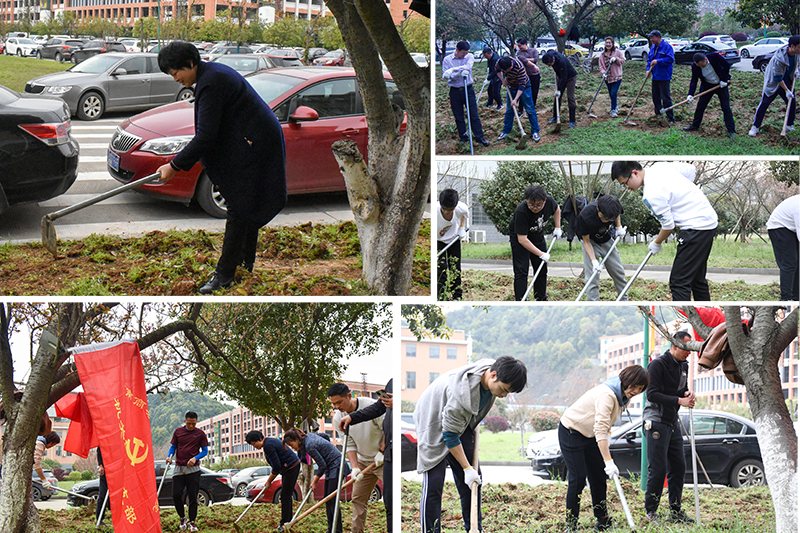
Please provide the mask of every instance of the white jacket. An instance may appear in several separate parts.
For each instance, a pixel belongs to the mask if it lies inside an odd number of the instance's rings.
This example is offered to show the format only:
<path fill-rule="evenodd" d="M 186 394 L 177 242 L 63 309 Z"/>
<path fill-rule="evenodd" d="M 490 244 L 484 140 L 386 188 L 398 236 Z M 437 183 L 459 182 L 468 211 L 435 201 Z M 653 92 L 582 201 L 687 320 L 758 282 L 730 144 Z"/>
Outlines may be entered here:
<path fill-rule="evenodd" d="M 643 203 L 658 220 L 663 230 L 670 230 L 679 227 L 683 229 L 706 230 L 716 229 L 718 222 L 717 214 L 702 191 L 694 184 L 695 170 L 693 166 L 687 163 L 659 162 L 646 169 L 643 188 Z"/>

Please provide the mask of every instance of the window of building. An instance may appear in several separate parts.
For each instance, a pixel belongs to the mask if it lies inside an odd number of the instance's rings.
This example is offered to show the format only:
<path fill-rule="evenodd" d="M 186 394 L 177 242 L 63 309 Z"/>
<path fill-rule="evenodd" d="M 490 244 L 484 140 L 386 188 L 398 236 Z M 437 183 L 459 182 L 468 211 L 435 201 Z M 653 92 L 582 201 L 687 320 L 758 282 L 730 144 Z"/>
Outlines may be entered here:
<path fill-rule="evenodd" d="M 406 344 L 406 357 L 416 357 L 416 345 L 414 344 Z"/>
<path fill-rule="evenodd" d="M 406 388 L 409 389 L 416 389 L 416 372 L 406 372 Z"/>
<path fill-rule="evenodd" d="M 453 346 L 448 346 L 447 349 L 447 359 L 449 360 L 453 360 L 457 359 L 457 348 Z"/>
<path fill-rule="evenodd" d="M 440 353 L 440 347 L 438 346 L 430 346 L 430 348 L 429 355 L 431 359 L 439 359 Z"/>
<path fill-rule="evenodd" d="M 492 225 L 492 223 L 486 215 L 482 208 L 480 203 L 478 199 L 479 197 L 478 193 L 472 193 L 472 202 L 470 210 L 471 218 L 473 225 Z"/>

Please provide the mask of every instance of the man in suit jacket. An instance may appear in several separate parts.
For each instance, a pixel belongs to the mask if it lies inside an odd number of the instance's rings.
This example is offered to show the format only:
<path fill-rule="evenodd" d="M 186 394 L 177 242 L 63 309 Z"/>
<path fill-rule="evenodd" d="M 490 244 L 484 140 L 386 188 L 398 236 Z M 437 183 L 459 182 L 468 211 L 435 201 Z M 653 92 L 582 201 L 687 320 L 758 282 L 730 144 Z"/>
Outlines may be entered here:
<path fill-rule="evenodd" d="M 212 278 L 199 290 L 200 294 L 209 294 L 232 285 L 239 264 L 252 271 L 254 265 L 259 229 L 275 217 L 286 204 L 285 148 L 281 125 L 267 104 L 239 73 L 224 64 L 201 62 L 196 48 L 186 41 L 174 41 L 161 50 L 158 57 L 159 68 L 188 88 L 196 83 L 194 111 L 195 136 L 170 162 L 158 169 L 162 174 L 161 181 L 168 181 L 176 172 L 190 170 L 199 160 L 212 183 L 217 186 L 227 204 L 227 222 L 221 255 Z"/>
<path fill-rule="evenodd" d="M 713 52 L 708 54 L 695 53 L 693 57 L 692 74 L 687 98 L 691 103 L 693 99 L 698 79 L 701 83 L 700 88 L 701 93 L 717 85 L 721 86 L 716 90 L 699 97 L 692 124 L 684 128 L 685 131 L 694 131 L 698 130 L 702 121 L 705 109 L 713 96 L 717 95 L 719 99 L 725 124 L 730 138 L 735 137 L 735 124 L 730 105 L 730 99 L 728 86 L 730 79 L 730 63 L 717 53 Z"/>

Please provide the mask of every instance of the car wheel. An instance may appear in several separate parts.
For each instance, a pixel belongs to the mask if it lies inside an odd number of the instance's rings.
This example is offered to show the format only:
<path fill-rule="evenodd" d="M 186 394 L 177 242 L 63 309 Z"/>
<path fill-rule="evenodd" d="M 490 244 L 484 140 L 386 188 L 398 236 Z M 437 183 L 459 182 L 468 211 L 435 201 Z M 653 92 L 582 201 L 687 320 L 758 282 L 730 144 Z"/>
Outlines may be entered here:
<path fill-rule="evenodd" d="M 72 55 L 70 59 L 70 60 L 72 64 L 76 64 L 78 63 L 77 59 L 75 55 Z"/>
<path fill-rule="evenodd" d="M 194 94 L 192 90 L 193 89 L 185 88 L 179 92 L 177 96 L 176 101 L 181 101 L 188 100 L 194 97 Z"/>
<path fill-rule="evenodd" d="M 60 52 L 56 52 L 54 58 L 55 61 L 59 62 L 63 62 L 63 60 L 62 56 Z"/>
<path fill-rule="evenodd" d="M 16 51 L 16 55 L 19 57 L 22 57 L 22 51 L 19 47 Z"/>
<path fill-rule="evenodd" d="M 647 54 L 648 53 L 644 52 L 642 54 L 642 61 L 646 62 L 647 60 Z"/>
<path fill-rule="evenodd" d="M 104 102 L 102 98 L 98 93 L 89 91 L 80 98 L 77 108 L 77 115 L 81 120 L 92 121 L 99 119 L 104 114 Z"/>
<path fill-rule="evenodd" d="M 212 503 L 212 499 L 209 493 L 202 489 L 200 489 L 198 493 L 197 502 L 198 506 L 210 506 Z"/>
<path fill-rule="evenodd" d="M 625 57 L 626 61 L 630 61 L 631 60 L 631 56 L 629 52 L 626 51 L 625 53 Z"/>
<path fill-rule="evenodd" d="M 741 57 L 744 58 L 749 58 L 750 56 L 748 49 L 744 48 L 743 48 L 740 53 Z"/>
<path fill-rule="evenodd" d="M 759 69 L 762 74 L 765 74 L 768 64 L 768 62 L 766 61 L 761 61 L 763 62 L 759 65 Z"/>
<path fill-rule="evenodd" d="M 33 501 L 40 501 L 42 496 L 42 493 L 40 488 L 34 485 L 32 488 L 32 497 Z"/>
<path fill-rule="evenodd" d="M 199 177 L 195 195 L 197 202 L 204 211 L 213 217 L 218 218 L 227 218 L 227 213 L 226 204 L 225 200 L 215 185 L 214 186 L 204 172 Z"/>
<path fill-rule="evenodd" d="M 736 464 L 731 471 L 730 478 L 730 486 L 734 488 L 758 486 L 762 486 L 766 485 L 766 481 L 763 464 L 761 461 L 754 459 L 745 459 Z"/>
<path fill-rule="evenodd" d="M 376 485 L 373 489 L 368 500 L 368 504 L 372 504 L 381 500 L 382 496 L 382 494 L 379 488 L 376 483 Z"/>
<path fill-rule="evenodd" d="M 236 496 L 238 497 L 242 497 L 246 496 L 246 488 L 247 484 L 245 483 L 240 483 L 236 488 Z"/>
<path fill-rule="evenodd" d="M 280 504 L 280 500 L 282 491 L 282 488 L 280 488 L 275 491 L 273 498 L 273 504 Z"/>
<path fill-rule="evenodd" d="M 42 60 L 43 58 L 41 53 L 42 52 L 37 50 L 36 55 L 37 59 Z"/>

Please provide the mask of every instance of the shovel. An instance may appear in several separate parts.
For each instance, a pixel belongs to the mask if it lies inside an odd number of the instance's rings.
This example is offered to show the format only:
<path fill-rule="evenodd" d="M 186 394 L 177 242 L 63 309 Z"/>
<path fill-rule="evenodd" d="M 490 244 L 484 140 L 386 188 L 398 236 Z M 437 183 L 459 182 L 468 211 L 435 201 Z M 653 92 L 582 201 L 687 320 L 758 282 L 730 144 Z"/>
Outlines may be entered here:
<path fill-rule="evenodd" d="M 234 529 L 239 533 L 243 533 L 238 523 L 250 509 L 255 503 L 263 494 L 268 488 L 271 484 L 269 485 L 265 483 L 264 487 L 262 489 L 254 499 L 250 503 L 247 507 L 239 516 L 233 523 Z M 308 491 L 309 495 L 312 491 Z"/>
<path fill-rule="evenodd" d="M 692 463 L 693 467 L 693 478 L 695 502 L 695 511 L 696 517 L 695 522 L 698 526 L 700 524 L 699 501 L 697 466 L 697 457 L 694 428 L 693 415 L 693 409 L 689 408 L 690 416 L 691 446 L 693 459 Z"/>
<path fill-rule="evenodd" d="M 534 283 L 545 263 L 546 262 L 542 261 L 536 271 L 533 278 L 530 283 L 521 301 L 526 301 L 528 296 L 532 289 Z M 556 240 L 555 236 L 551 242 L 546 253 L 550 253 L 550 252 Z"/>
<path fill-rule="evenodd" d="M 646 264 L 650 257 L 654 254 L 649 250 L 648 253 L 636 271 L 630 279 L 624 288 L 618 296 L 616 301 L 621 301 L 623 297 L 627 294 L 627 292 Z"/>
<path fill-rule="evenodd" d="M 629 109 L 628 113 L 622 123 L 631 126 L 636 126 L 636 123 L 628 120 L 639 98 L 648 78 L 650 76 L 652 69 L 648 70 L 641 86 L 632 104 Z"/>
<path fill-rule="evenodd" d="M 618 474 L 614 474 L 613 478 L 615 482 L 616 488 L 622 504 L 628 523 L 631 529 L 636 529 L 636 526 L 631 514 L 628 504 L 620 483 Z"/>
<path fill-rule="evenodd" d="M 600 262 L 597 269 L 594 271 L 589 279 L 585 284 L 584 287 L 579 294 L 575 302 L 580 301 L 587 290 L 590 284 L 593 280 L 599 273 L 602 269 L 603 265 L 608 257 L 612 254 L 611 253 L 616 247 L 618 243 L 621 239 L 617 237 L 606 255 Z"/>
<path fill-rule="evenodd" d="M 786 138 L 787 134 L 788 121 L 791 105 L 791 99 L 787 99 L 787 108 L 782 130 L 780 135 Z M 793 94 L 796 85 L 796 81 L 797 77 L 795 76 L 792 86 L 792 90 Z"/>
<path fill-rule="evenodd" d="M 508 99 L 508 105 L 512 107 L 517 122 L 521 133 L 520 139 L 515 148 L 518 150 L 524 150 L 526 146 L 527 140 L 525 136 L 525 131 L 518 113 L 516 106 L 512 105 L 511 100 L 510 91 L 511 90 L 507 89 Z"/>
<path fill-rule="evenodd" d="M 597 90 L 589 107 L 587 110 L 587 115 L 594 118 L 598 118 L 597 115 L 591 113 L 591 109 L 598 95 L 603 83 L 606 79 L 606 75 L 604 74 L 598 86 Z"/>
<path fill-rule="evenodd" d="M 479 518 L 479 514 L 478 510 L 480 497 L 479 486 L 478 482 L 473 482 L 471 489 L 472 493 L 471 502 L 470 525 L 469 533 L 479 533 L 478 524 Z M 478 448 L 479 440 L 479 426 L 476 426 L 474 433 L 474 442 L 473 465 L 472 465 L 476 472 L 478 472 L 479 452 Z"/>
<path fill-rule="evenodd" d="M 484 81 L 478 95 L 476 99 L 476 105 L 477 105 L 479 101 L 486 86 L 490 84 L 489 80 L 488 79 L 488 74 L 487 77 Z"/>
<path fill-rule="evenodd" d="M 94 501 L 94 499 L 90 497 L 73 492 L 63 489 L 60 488 L 54 485 L 51 485 L 51 489 L 68 494 L 90 501 Z"/>
<path fill-rule="evenodd" d="M 96 524 L 96 529 L 99 529 L 101 521 L 102 521 L 106 506 L 109 500 L 110 491 L 106 490 L 106 497 L 105 495 L 104 501 L 100 510 Z"/>
<path fill-rule="evenodd" d="M 662 123 L 666 121 L 666 120 L 665 115 L 666 111 L 672 110 L 674 108 L 684 104 L 691 101 L 687 98 L 682 101 L 675 104 L 667 108 L 661 110 Z M 709 89 L 698 94 L 693 100 L 699 98 L 704 95 L 716 90 L 720 88 L 720 85 L 717 85 Z M 667 126 L 670 124 L 666 122 Z"/>
<path fill-rule="evenodd" d="M 455 239 L 446 245 L 443 249 L 438 252 L 437 257 L 437 258 L 442 256 L 446 250 L 456 242 L 456 241 L 460 239 L 457 236 L 456 239 Z"/>
<path fill-rule="evenodd" d="M 467 131 L 469 138 L 470 147 L 470 151 L 471 155 L 474 155 L 473 138 L 471 127 L 470 106 L 469 107 L 468 91 L 466 82 L 466 78 L 468 74 L 467 71 L 462 71 L 462 75 L 464 79 L 465 102 L 466 106 L 467 124 Z M 476 101 L 476 108 L 477 106 L 477 99 Z"/>
<path fill-rule="evenodd" d="M 157 489 L 156 500 L 157 501 L 162 487 L 163 487 L 164 480 L 166 479 L 166 471 L 169 464 L 165 462 L 164 472 L 162 474 L 162 478 Z M 171 460 L 171 455 L 166 458 Z"/>
<path fill-rule="evenodd" d="M 347 450 L 347 446 L 349 435 L 349 425 L 345 430 L 344 435 L 343 446 L 341 454 L 341 459 L 338 478 L 336 495 L 340 494 L 343 480 L 345 458 Z M 339 511 L 340 498 L 336 498 L 334 513 L 330 533 L 335 533 L 336 529 L 336 524 Z M 354 475 L 352 479 L 357 479 Z"/>
<path fill-rule="evenodd" d="M 94 204 L 117 195 L 126 191 L 150 182 L 156 181 L 161 178 L 161 172 L 153 174 L 111 190 L 92 198 L 86 200 L 52 213 L 45 215 L 41 220 L 42 238 L 42 242 L 45 247 L 53 256 L 57 256 L 56 232 L 53 222 L 57 219 Z"/>
<path fill-rule="evenodd" d="M 561 130 L 560 111 L 560 103 L 559 96 L 555 96 L 555 107 L 556 121 L 553 132 L 558 134 Z"/>
<path fill-rule="evenodd" d="M 695 455 L 695 459 L 700 466 L 704 474 L 708 484 L 714 489 L 714 486 L 710 479 L 704 466 L 698 455 Z M 685 434 L 689 435 L 689 433 L 686 429 L 685 425 L 680 417 L 677 417 L 682 427 Z"/>

